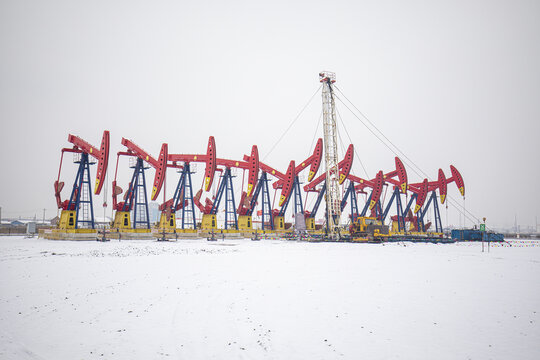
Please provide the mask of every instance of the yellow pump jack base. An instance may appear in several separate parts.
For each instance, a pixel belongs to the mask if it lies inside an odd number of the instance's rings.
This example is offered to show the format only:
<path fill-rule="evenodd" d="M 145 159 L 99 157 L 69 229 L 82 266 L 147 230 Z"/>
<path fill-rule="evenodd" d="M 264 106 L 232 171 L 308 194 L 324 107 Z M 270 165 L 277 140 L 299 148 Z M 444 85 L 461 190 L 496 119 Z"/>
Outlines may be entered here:
<path fill-rule="evenodd" d="M 277 231 L 281 230 L 285 230 L 285 224 L 284 217 L 282 216 L 275 216 L 274 219 L 274 230 L 278 230 Z"/>
<path fill-rule="evenodd" d="M 63 210 L 62 209 L 59 223 L 58 228 L 62 230 L 75 229 L 76 218 L 76 210 Z"/>
<path fill-rule="evenodd" d="M 111 233 L 115 232 L 130 233 L 150 233 L 152 229 L 144 228 L 132 228 L 132 225 L 129 211 L 116 211 L 113 223 L 111 227 Z"/>
<path fill-rule="evenodd" d="M 240 215 L 238 218 L 238 229 L 241 230 L 247 230 L 252 229 L 252 217 L 247 215 Z"/>
<path fill-rule="evenodd" d="M 166 214 L 162 212 L 160 216 L 160 219 L 159 224 L 157 229 L 161 232 L 174 232 L 176 229 L 176 221 L 175 214 L 171 214 L 168 219 L 166 215 Z"/>
<path fill-rule="evenodd" d="M 217 229 L 217 224 L 216 215 L 214 214 L 203 214 L 201 226 L 201 229 L 208 230 L 213 230 Z"/>
<path fill-rule="evenodd" d="M 306 229 L 309 230 L 315 230 L 315 219 L 311 217 L 307 217 L 305 220 L 306 225 Z"/>
<path fill-rule="evenodd" d="M 129 211 L 116 211 L 112 227 L 114 229 L 118 229 L 119 231 L 123 231 L 131 228 L 131 224 L 130 213 Z"/>

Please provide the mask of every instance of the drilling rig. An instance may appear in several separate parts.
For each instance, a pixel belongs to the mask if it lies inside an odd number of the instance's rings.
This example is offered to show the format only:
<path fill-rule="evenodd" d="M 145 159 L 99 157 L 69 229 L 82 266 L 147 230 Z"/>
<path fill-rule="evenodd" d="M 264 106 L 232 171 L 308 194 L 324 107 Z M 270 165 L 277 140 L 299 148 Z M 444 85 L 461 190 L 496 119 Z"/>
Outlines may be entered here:
<path fill-rule="evenodd" d="M 337 137 L 336 118 L 334 94 L 333 85 L 336 81 L 335 73 L 324 71 L 319 74 L 319 79 L 322 84 L 323 125 L 324 133 L 325 164 L 326 180 L 326 203 L 327 207 L 326 220 L 326 227 L 329 240 L 339 240 L 340 236 L 339 228 L 341 212 L 341 200 L 339 182 L 339 164 L 337 148 Z"/>

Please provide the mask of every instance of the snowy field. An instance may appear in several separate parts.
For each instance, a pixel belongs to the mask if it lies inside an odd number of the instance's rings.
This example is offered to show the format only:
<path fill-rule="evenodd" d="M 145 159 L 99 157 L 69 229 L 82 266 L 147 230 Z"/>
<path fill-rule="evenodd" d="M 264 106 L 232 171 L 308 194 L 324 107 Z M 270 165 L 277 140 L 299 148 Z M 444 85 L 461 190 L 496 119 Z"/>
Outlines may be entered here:
<path fill-rule="evenodd" d="M 203 240 L 162 243 L 153 241 L 67 242 L 18 237 L 0 237 L 0 359 L 362 359 L 540 359 L 540 242 L 511 241 L 515 246 L 494 246 L 489 253 L 481 253 L 481 244 L 385 244 L 309 243 L 268 240 L 253 242 L 249 240 L 229 240 L 212 243 Z"/>

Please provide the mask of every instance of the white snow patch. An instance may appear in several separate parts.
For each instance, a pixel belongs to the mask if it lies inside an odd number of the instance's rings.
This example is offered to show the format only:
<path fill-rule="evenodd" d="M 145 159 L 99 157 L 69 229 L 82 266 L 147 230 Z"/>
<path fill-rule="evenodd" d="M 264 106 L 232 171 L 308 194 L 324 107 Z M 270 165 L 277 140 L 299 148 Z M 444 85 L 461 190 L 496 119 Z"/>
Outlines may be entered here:
<path fill-rule="evenodd" d="M 540 243 L 533 241 L 511 241 L 512 246 L 492 246 L 489 253 L 482 253 L 480 243 L 462 243 L 446 245 L 399 243 L 389 244 L 307 243 L 302 242 L 231 240 L 213 242 L 190 240 L 166 243 L 151 241 L 71 242 L 19 237 L 0 237 L 0 359 L 13 359 L 315 359 L 540 359 Z"/>

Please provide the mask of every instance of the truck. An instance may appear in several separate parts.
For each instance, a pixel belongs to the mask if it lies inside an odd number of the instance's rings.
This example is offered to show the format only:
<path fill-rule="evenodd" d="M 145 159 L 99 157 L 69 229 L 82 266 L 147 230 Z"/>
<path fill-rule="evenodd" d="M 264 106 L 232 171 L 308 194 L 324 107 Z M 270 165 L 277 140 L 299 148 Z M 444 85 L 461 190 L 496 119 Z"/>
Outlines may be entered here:
<path fill-rule="evenodd" d="M 350 226 L 349 230 L 351 237 L 351 241 L 356 242 L 381 242 L 385 240 L 389 235 L 389 227 L 385 225 L 379 220 L 375 217 L 365 217 L 359 216 L 354 219 Z"/>

